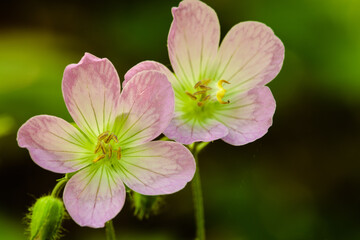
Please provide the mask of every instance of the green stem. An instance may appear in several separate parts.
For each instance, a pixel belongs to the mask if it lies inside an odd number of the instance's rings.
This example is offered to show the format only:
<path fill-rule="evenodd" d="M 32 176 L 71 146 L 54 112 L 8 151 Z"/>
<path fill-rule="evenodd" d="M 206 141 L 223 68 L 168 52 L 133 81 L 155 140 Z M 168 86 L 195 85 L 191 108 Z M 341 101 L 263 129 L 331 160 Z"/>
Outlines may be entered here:
<path fill-rule="evenodd" d="M 62 180 L 61 178 L 55 186 L 51 194 L 51 196 L 56 197 L 58 197 L 61 191 L 64 187 L 66 183 L 69 180 L 66 178 L 62 178 Z"/>
<path fill-rule="evenodd" d="M 193 201 L 195 214 L 196 226 L 196 239 L 199 240 L 205 240 L 205 227 L 204 210 L 201 183 L 199 168 L 198 157 L 199 152 L 209 143 L 201 143 L 199 144 L 194 144 L 189 146 L 190 149 L 194 156 L 196 164 L 196 171 L 194 177 L 192 181 L 192 185 Z"/>
<path fill-rule="evenodd" d="M 106 229 L 106 240 L 116 240 L 115 231 L 114 229 L 112 220 L 108 220 L 110 221 L 106 222 L 105 227 L 106 227 L 105 231 Z"/>

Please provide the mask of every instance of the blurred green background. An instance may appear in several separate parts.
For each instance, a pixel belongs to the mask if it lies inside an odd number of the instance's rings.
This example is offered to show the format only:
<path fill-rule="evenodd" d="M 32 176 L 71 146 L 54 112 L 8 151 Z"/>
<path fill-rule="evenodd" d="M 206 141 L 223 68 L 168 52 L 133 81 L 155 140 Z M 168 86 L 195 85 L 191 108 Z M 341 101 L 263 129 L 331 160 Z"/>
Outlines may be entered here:
<path fill-rule="evenodd" d="M 201 156 L 200 164 L 204 195 L 208 239 L 277 240 L 360 240 L 360 97 L 360 0 L 304 0 L 296 1 L 280 0 L 266 1 L 209 0 L 205 2 L 215 9 L 220 20 L 223 37 L 234 24 L 248 19 L 263 22 L 270 26 L 285 45 L 285 59 L 282 71 L 274 81 L 269 84 L 278 103 L 273 125 L 266 136 L 253 143 L 238 148 L 216 140 Z M 172 19 L 170 8 L 178 5 L 179 1 L 132 1 L 62 1 L 57 3 L 48 1 L 9 1 L 2 3 L 0 14 L 0 180 L 1 184 L 0 213 L 0 240 L 24 239 L 23 217 L 36 198 L 51 191 L 60 175 L 44 170 L 33 163 L 27 151 L 18 147 L 16 141 L 16 130 L 30 117 L 40 114 L 55 115 L 71 121 L 62 98 L 61 85 L 63 70 L 67 64 L 78 62 L 85 52 L 110 59 L 117 69 L 121 78 L 130 67 L 143 60 L 155 60 L 170 66 L 166 46 L 167 35 Z M 114 220 L 118 239 L 191 239 L 195 233 L 190 186 L 166 198 L 166 204 L 160 215 L 141 221 L 132 216 L 131 204 L 127 202 L 123 210 Z M 79 228 L 71 219 L 64 222 L 66 230 L 63 239 L 104 239 L 104 229 Z"/>

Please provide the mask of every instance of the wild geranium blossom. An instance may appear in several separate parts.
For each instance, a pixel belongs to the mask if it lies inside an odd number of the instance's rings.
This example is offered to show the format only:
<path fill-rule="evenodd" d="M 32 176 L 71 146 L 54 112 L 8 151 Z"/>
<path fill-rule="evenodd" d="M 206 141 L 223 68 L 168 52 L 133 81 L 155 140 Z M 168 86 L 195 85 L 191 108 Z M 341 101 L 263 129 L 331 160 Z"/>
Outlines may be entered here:
<path fill-rule="evenodd" d="M 264 85 L 273 79 L 281 69 L 284 57 L 284 45 L 268 26 L 258 22 L 243 22 L 234 26 L 227 34 L 219 47 L 220 33 L 220 25 L 216 14 L 212 8 L 197 0 L 185 0 L 172 10 L 173 20 L 168 37 L 168 45 L 169 57 L 175 74 L 171 73 L 164 65 L 151 61 L 142 62 L 132 68 L 125 76 L 126 82 L 135 74 L 144 70 L 159 70 L 167 75 L 175 91 L 175 114 L 169 126 L 163 133 L 168 137 L 182 143 L 187 144 L 198 141 L 209 142 L 220 138 L 231 145 L 242 145 L 253 141 L 263 136 L 271 125 L 275 107 L 275 101 L 269 88 Z"/>
<path fill-rule="evenodd" d="M 171 85 L 164 74 L 156 71 L 144 71 L 132 77 L 120 94 L 120 82 L 116 70 L 108 59 L 100 59 L 90 54 L 86 53 L 79 63 L 67 66 L 65 70 L 62 85 L 64 99 L 69 112 L 77 126 L 73 125 L 58 117 L 46 115 L 35 116 L 27 121 L 18 131 L 18 142 L 20 146 L 28 149 L 33 160 L 40 166 L 48 170 L 59 173 L 75 173 L 67 183 L 65 187 L 63 197 L 64 203 L 70 215 L 79 225 L 97 228 L 103 227 L 105 222 L 115 217 L 123 206 L 126 193 L 124 184 L 132 190 L 145 195 L 156 195 L 173 193 L 183 188 L 193 177 L 195 170 L 195 164 L 194 159 L 190 152 L 180 143 L 161 141 L 151 141 L 164 131 L 173 116 L 174 106 L 174 95 Z"/>

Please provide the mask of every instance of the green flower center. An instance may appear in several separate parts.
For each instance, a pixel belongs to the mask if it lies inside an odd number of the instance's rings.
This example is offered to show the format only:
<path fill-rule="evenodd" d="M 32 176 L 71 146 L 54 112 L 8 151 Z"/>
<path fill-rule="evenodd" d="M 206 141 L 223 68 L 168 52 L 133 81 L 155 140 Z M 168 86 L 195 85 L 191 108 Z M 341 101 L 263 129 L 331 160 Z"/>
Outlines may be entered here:
<path fill-rule="evenodd" d="M 92 161 L 95 163 L 103 159 L 107 159 L 109 160 L 116 157 L 117 161 L 121 159 L 121 148 L 118 144 L 118 140 L 117 136 L 109 131 L 106 131 L 102 133 L 97 137 L 97 144 L 95 148 L 94 153 L 97 154 L 96 158 Z"/>

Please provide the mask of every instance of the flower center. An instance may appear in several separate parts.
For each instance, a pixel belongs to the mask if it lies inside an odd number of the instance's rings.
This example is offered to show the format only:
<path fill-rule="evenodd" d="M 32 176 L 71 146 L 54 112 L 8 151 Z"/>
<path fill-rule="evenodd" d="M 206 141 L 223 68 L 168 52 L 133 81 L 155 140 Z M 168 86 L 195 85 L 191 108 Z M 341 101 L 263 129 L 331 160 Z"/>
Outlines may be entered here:
<path fill-rule="evenodd" d="M 107 157 L 111 160 L 112 156 L 116 154 L 116 157 L 119 161 L 121 158 L 121 147 L 115 148 L 112 146 L 111 141 L 113 141 L 118 144 L 118 139 L 116 135 L 114 133 L 110 133 L 110 131 L 106 131 L 102 133 L 97 137 L 97 144 L 94 151 L 95 154 L 100 153 L 93 161 L 95 163 L 104 158 Z"/>
<path fill-rule="evenodd" d="M 191 93 L 187 91 L 185 92 L 192 100 L 197 101 L 197 105 L 200 107 L 204 105 L 205 103 L 211 99 L 211 95 L 208 94 L 208 91 L 213 89 L 207 85 L 212 81 L 210 79 L 206 79 L 198 82 L 194 85 L 195 92 Z M 225 96 L 226 90 L 222 85 L 224 83 L 230 84 L 231 83 L 225 80 L 219 80 L 217 83 L 218 92 L 217 90 L 216 94 L 216 98 L 219 103 L 224 104 L 229 104 L 230 102 L 229 100 L 225 101 L 223 100 L 224 94 Z"/>

